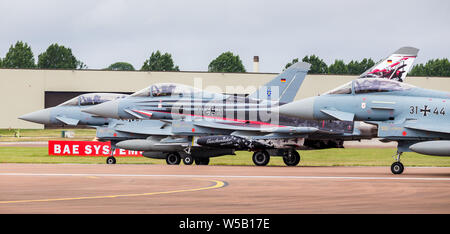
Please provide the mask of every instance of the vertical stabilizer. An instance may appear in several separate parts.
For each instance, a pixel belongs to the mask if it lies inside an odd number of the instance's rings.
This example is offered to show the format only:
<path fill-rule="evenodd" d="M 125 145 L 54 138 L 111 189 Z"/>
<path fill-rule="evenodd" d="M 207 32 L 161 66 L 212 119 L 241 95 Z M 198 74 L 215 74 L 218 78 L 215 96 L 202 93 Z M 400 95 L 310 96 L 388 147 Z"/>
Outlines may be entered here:
<path fill-rule="evenodd" d="M 414 61 L 418 54 L 419 49 L 412 47 L 402 47 L 386 58 L 376 64 L 361 75 L 360 78 L 384 78 L 396 80 L 400 81 L 404 81 L 405 77 L 412 67 Z"/>
<path fill-rule="evenodd" d="M 276 77 L 253 93 L 248 97 L 255 99 L 269 100 L 278 101 L 281 103 L 287 103 L 293 101 L 310 68 L 311 64 L 304 62 L 297 62 L 288 68 Z"/>

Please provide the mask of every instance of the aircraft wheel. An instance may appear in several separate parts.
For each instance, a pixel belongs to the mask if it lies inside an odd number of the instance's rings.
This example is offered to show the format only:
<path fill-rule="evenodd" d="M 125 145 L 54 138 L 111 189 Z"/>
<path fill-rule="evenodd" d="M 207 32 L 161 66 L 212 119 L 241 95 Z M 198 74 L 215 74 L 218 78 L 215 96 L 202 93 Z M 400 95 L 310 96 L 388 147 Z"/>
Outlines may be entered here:
<path fill-rule="evenodd" d="M 283 156 L 283 160 L 286 165 L 289 166 L 297 166 L 300 161 L 300 156 L 298 152 L 294 150 L 290 153 L 290 155 Z"/>
<path fill-rule="evenodd" d="M 402 174 L 404 170 L 404 165 L 400 162 L 394 162 L 391 166 L 391 172 L 394 174 Z"/>
<path fill-rule="evenodd" d="M 210 161 L 210 159 L 208 158 L 195 158 L 195 164 L 198 165 L 208 165 Z"/>
<path fill-rule="evenodd" d="M 181 161 L 181 157 L 177 154 L 172 153 L 170 154 L 166 157 L 166 161 L 168 165 L 179 165 Z"/>
<path fill-rule="evenodd" d="M 186 165 L 192 165 L 194 162 L 194 160 L 192 156 L 190 155 L 186 155 L 183 160 L 183 163 Z"/>
<path fill-rule="evenodd" d="M 106 161 L 107 164 L 116 164 L 116 160 L 115 157 L 111 156 L 107 158 Z"/>
<path fill-rule="evenodd" d="M 270 156 L 268 152 L 266 151 L 256 151 L 253 155 L 252 159 L 255 165 L 260 166 L 265 166 L 269 163 L 270 159 Z"/>

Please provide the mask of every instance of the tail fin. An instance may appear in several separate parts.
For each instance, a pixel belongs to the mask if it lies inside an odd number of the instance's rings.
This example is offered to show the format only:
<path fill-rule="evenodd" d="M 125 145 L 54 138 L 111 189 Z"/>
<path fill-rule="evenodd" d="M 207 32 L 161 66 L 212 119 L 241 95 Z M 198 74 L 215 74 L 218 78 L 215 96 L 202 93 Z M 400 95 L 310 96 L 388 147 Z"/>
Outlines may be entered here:
<path fill-rule="evenodd" d="M 248 97 L 255 99 L 273 100 L 282 103 L 287 103 L 293 101 L 310 68 L 311 64 L 304 62 L 297 62 L 288 68 L 276 77 L 253 93 Z"/>
<path fill-rule="evenodd" d="M 362 74 L 359 78 L 384 78 L 396 80 L 403 82 L 407 74 L 412 67 L 413 62 L 417 56 L 419 49 L 412 47 L 402 47 L 396 51 L 388 57 L 383 60 L 379 62 L 369 69 Z"/>

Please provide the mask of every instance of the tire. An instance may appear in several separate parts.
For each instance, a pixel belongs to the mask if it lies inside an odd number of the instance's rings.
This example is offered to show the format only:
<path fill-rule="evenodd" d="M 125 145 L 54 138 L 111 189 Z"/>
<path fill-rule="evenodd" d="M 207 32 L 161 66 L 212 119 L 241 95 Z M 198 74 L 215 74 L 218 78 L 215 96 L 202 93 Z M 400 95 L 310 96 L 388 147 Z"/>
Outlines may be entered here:
<path fill-rule="evenodd" d="M 270 156 L 268 152 L 266 151 L 256 151 L 253 155 L 252 159 L 255 165 L 258 166 L 265 166 L 269 163 L 270 159 Z"/>
<path fill-rule="evenodd" d="M 181 156 L 176 153 L 170 153 L 166 158 L 166 163 L 169 165 L 179 165 L 181 161 Z"/>
<path fill-rule="evenodd" d="M 292 155 L 288 156 L 290 155 L 283 156 L 283 160 L 286 165 L 289 166 L 297 166 L 301 159 L 299 153 L 296 151 L 294 150 L 289 153 Z"/>
<path fill-rule="evenodd" d="M 192 165 L 194 162 L 194 160 L 192 156 L 190 155 L 186 155 L 183 160 L 183 163 L 186 165 Z"/>
<path fill-rule="evenodd" d="M 116 164 L 116 160 L 115 157 L 111 156 L 107 158 L 106 161 L 107 164 Z"/>
<path fill-rule="evenodd" d="M 400 162 L 394 162 L 391 166 L 391 172 L 394 174 L 402 174 L 404 170 L 404 165 Z"/>
<path fill-rule="evenodd" d="M 210 160 L 209 156 L 208 158 L 195 158 L 195 164 L 198 165 L 208 165 L 210 161 Z"/>
<path fill-rule="evenodd" d="M 208 165 L 210 161 L 210 160 L 209 156 L 208 158 L 202 158 L 201 163 L 201 165 Z"/>

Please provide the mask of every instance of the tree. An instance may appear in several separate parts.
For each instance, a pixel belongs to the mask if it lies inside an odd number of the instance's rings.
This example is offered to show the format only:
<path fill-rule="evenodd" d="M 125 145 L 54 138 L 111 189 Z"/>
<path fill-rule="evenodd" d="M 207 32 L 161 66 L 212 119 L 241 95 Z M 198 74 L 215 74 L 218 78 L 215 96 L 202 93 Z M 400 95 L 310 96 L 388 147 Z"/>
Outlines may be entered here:
<path fill-rule="evenodd" d="M 246 72 L 246 71 L 239 56 L 240 55 L 235 55 L 231 52 L 229 51 L 221 54 L 208 65 L 208 71 L 211 72 Z"/>
<path fill-rule="evenodd" d="M 38 68 L 49 69 L 84 69 L 88 67 L 82 62 L 76 59 L 76 58 L 72 53 L 71 49 L 59 45 L 56 43 L 49 46 L 46 51 L 38 56 Z"/>
<path fill-rule="evenodd" d="M 310 56 L 305 56 L 302 60 L 303 62 L 307 62 L 311 64 L 311 67 L 309 72 L 307 73 L 312 74 L 324 74 L 328 73 L 328 67 L 326 63 L 321 59 L 315 55 L 314 54 Z"/>
<path fill-rule="evenodd" d="M 371 59 L 370 58 L 368 59 L 364 58 L 361 62 L 355 61 L 352 60 L 347 66 L 348 72 L 348 74 L 357 75 L 359 75 L 363 73 L 370 68 L 375 65 L 375 62 Z"/>
<path fill-rule="evenodd" d="M 107 68 L 104 70 L 112 70 L 129 71 L 134 71 L 135 69 L 130 63 L 124 62 L 117 62 L 112 64 Z"/>
<path fill-rule="evenodd" d="M 1 63 L 3 68 L 34 68 L 36 67 L 33 53 L 32 52 L 30 46 L 26 43 L 21 42 L 23 41 L 17 41 L 15 45 L 13 46 L 11 45 L 5 57 L 2 61 Z"/>
<path fill-rule="evenodd" d="M 371 58 L 367 59 L 368 58 L 364 58 L 360 63 L 361 68 L 361 72 L 357 74 L 361 74 L 369 69 L 375 65 L 375 63 Z"/>
<path fill-rule="evenodd" d="M 172 55 L 168 53 L 161 54 L 161 53 L 158 49 L 156 52 L 152 52 L 152 53 L 149 59 L 145 60 L 144 64 L 141 69 L 141 70 L 146 71 L 179 71 L 179 67 L 178 66 L 174 66 L 174 62 L 172 58 Z"/>
<path fill-rule="evenodd" d="M 359 62 L 358 61 L 354 61 L 352 60 L 348 63 L 347 67 L 348 73 L 346 74 L 358 75 L 356 74 L 360 74 L 363 72 L 360 72 Z"/>
<path fill-rule="evenodd" d="M 335 62 L 329 66 L 328 71 L 329 74 L 348 74 L 348 70 L 346 64 L 342 61 L 344 60 L 335 60 Z"/>
<path fill-rule="evenodd" d="M 288 68 L 299 61 L 299 59 L 298 58 L 294 58 L 292 61 L 286 64 L 284 69 L 283 70 L 287 69 Z"/>
<path fill-rule="evenodd" d="M 442 58 L 444 59 L 432 59 L 428 61 L 425 65 L 423 64 L 419 64 L 414 66 L 409 73 L 410 76 L 442 76 L 449 77 L 450 75 L 450 63 L 448 59 L 446 58 Z"/>

